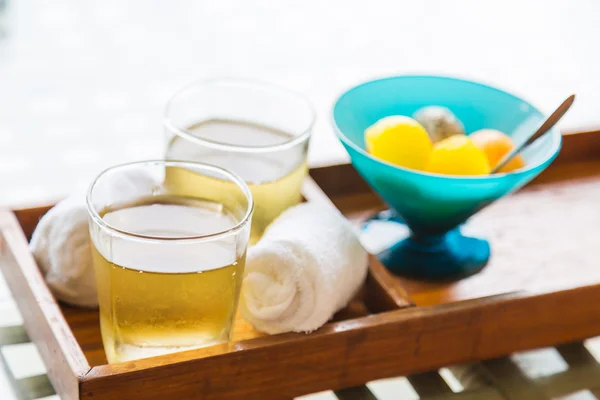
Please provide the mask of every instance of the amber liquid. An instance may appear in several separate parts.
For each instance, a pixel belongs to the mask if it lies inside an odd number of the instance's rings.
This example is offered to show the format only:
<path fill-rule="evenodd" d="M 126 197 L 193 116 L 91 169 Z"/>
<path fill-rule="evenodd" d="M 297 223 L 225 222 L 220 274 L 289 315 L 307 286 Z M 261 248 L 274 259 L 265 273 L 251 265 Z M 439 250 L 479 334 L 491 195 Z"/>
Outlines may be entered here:
<path fill-rule="evenodd" d="M 265 154 L 248 152 L 234 153 L 202 147 L 178 136 L 174 136 L 168 145 L 166 158 L 172 160 L 196 161 L 220 166 L 234 172 L 244 179 L 249 186 L 254 200 L 254 211 L 251 230 L 250 243 L 256 243 L 268 225 L 286 209 L 300 202 L 302 183 L 308 172 L 305 152 L 301 147 Z M 293 137 L 284 132 L 249 123 L 223 120 L 211 120 L 190 126 L 188 130 L 198 137 L 220 143 L 226 143 L 241 146 L 271 146 L 289 141 Z M 182 168 L 167 168 L 166 181 L 172 191 L 192 197 L 206 191 L 207 185 L 218 184 L 208 182 L 207 177 Z"/>
<path fill-rule="evenodd" d="M 99 297 L 101 331 L 108 362 L 119 362 L 194 348 L 230 339 L 244 269 L 245 255 L 236 256 L 235 248 L 229 243 L 214 242 L 198 244 L 181 244 L 171 241 L 150 244 L 114 238 L 108 243 L 96 240 L 92 249 Z M 237 223 L 219 203 L 196 201 L 179 197 L 165 196 L 146 199 L 123 208 L 105 210 L 100 216 L 114 227 L 139 234 L 166 237 L 201 235 L 229 229 Z"/>

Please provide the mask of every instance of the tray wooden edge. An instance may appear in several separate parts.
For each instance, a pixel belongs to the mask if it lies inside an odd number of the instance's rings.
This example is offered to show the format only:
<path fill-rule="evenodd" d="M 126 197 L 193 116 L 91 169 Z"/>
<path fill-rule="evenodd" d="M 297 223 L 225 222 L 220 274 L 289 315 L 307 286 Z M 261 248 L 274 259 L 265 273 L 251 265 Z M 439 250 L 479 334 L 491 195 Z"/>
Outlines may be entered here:
<path fill-rule="evenodd" d="M 520 292 L 431 307 L 413 307 L 374 315 L 354 321 L 346 321 L 291 342 L 283 334 L 278 343 L 266 345 L 256 340 L 246 346 L 242 343 L 225 355 L 193 360 L 187 352 L 172 354 L 169 364 L 153 365 L 151 359 L 139 360 L 132 365 L 125 363 L 93 367 L 81 383 L 83 398 L 109 399 L 117 388 L 122 396 L 138 395 L 144 398 L 212 398 L 217 395 L 222 399 L 252 398 L 271 399 L 288 398 L 324 390 L 334 390 L 358 385 L 373 380 L 422 372 L 448 365 L 504 356 L 514 352 L 580 340 L 600 334 L 600 286 L 590 286 L 555 293 L 538 295 Z M 591 306 L 582 309 L 578 306 L 582 301 Z M 148 389 L 150 380 L 154 385 L 152 390 Z"/>
<path fill-rule="evenodd" d="M 588 131 L 562 133 L 562 146 L 559 154 L 556 160 L 552 163 L 550 167 L 565 163 L 570 163 L 582 161 L 597 160 L 600 153 L 600 130 L 590 130 Z"/>
<path fill-rule="evenodd" d="M 16 302 L 23 316 L 25 328 L 31 340 L 36 344 L 48 370 L 48 375 L 55 386 L 55 390 L 66 399 L 79 399 L 79 383 L 91 369 L 81 349 L 71 331 L 58 305 L 47 286 L 42 275 L 29 250 L 22 229 L 14 214 L 8 210 L 0 210 L 0 267 Z"/>
<path fill-rule="evenodd" d="M 40 218 L 56 204 L 60 199 L 55 202 L 47 202 L 43 204 L 38 204 L 29 206 L 25 205 L 20 206 L 11 210 L 15 217 L 16 217 L 21 229 L 26 237 L 27 241 L 29 241 Z"/>

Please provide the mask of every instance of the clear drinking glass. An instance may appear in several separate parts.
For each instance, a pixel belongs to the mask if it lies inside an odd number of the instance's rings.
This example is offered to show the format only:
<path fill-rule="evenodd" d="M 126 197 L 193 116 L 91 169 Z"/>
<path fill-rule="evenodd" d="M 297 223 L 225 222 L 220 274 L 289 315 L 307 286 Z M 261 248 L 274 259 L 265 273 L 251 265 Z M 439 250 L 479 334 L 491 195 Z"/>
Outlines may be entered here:
<path fill-rule="evenodd" d="M 308 144 L 315 117 L 312 106 L 308 100 L 300 94 L 267 84 L 231 79 L 218 79 L 196 83 L 182 89 L 171 98 L 166 108 L 164 122 L 168 140 L 165 156 L 167 160 L 185 160 L 198 161 L 223 167 L 240 175 L 250 187 L 255 204 L 250 243 L 255 243 L 261 236 L 267 226 L 283 211 L 301 201 L 301 187 L 308 170 L 307 163 Z M 187 185 L 202 192 L 201 182 L 196 182 L 194 174 L 184 170 L 177 170 L 166 178 L 175 186 Z"/>
<path fill-rule="evenodd" d="M 108 362 L 124 361 L 194 348 L 230 339 L 243 275 L 253 204 L 249 188 L 241 178 L 221 168 L 193 162 L 145 161 L 113 167 L 101 173 L 91 185 L 87 197 L 93 258 L 99 299 L 101 332 Z M 166 177 L 174 169 L 184 169 L 194 174 L 200 185 L 190 191 L 171 185 Z"/>

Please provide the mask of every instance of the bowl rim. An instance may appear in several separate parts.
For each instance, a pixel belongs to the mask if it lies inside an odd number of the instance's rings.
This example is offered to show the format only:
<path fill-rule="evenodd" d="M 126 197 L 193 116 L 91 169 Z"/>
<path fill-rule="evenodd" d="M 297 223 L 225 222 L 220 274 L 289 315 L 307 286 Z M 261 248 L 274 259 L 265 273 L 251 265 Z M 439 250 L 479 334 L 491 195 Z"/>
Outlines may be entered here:
<path fill-rule="evenodd" d="M 553 140 L 552 145 L 555 150 L 546 158 L 537 163 L 528 165 L 523 168 L 508 173 L 504 172 L 487 175 L 477 175 L 473 176 L 463 175 L 448 175 L 416 170 L 395 165 L 375 157 L 349 139 L 341 130 L 338 125 L 335 116 L 335 110 L 337 105 L 341 99 L 352 91 L 364 86 L 389 80 L 424 78 L 431 78 L 456 81 L 477 86 L 497 92 L 510 97 L 521 102 L 525 103 L 544 118 L 545 114 L 543 113 L 529 101 L 502 89 L 483 83 L 463 78 L 455 77 L 447 75 L 409 74 L 388 76 L 367 80 L 347 87 L 336 97 L 331 108 L 330 116 L 330 120 L 336 135 L 343 144 L 350 147 L 373 161 L 380 163 L 392 168 L 406 172 L 417 174 L 427 177 L 450 179 L 458 181 L 472 181 L 488 182 L 491 180 L 499 180 L 509 176 L 520 176 L 525 175 L 535 169 L 550 163 L 556 158 L 562 147 L 562 135 L 556 126 L 549 130 L 545 135 L 550 134 Z M 352 163 L 352 156 L 350 160 Z"/>

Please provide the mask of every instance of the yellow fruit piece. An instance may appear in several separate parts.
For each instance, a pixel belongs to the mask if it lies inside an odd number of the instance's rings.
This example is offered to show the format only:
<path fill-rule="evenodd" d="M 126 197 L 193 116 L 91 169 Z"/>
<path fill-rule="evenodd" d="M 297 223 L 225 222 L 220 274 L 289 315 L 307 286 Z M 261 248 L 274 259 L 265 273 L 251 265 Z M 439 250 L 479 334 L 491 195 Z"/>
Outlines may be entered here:
<path fill-rule="evenodd" d="M 470 137 L 474 145 L 483 150 L 487 157 L 489 163 L 492 168 L 508 153 L 514 148 L 514 144 L 509 136 L 497 130 L 489 129 L 482 129 L 471 134 Z M 525 162 L 521 155 L 517 155 L 507 164 L 498 171 L 501 172 L 510 172 L 521 168 L 525 166 Z"/>
<path fill-rule="evenodd" d="M 434 173 L 452 175 L 484 175 L 490 173 L 490 167 L 486 156 L 484 152 L 473 144 L 469 137 L 462 135 L 454 135 L 439 142 L 434 146 L 426 171 Z"/>
<path fill-rule="evenodd" d="M 365 142 L 367 151 L 374 156 L 382 160 L 398 166 L 418 170 L 423 170 L 427 163 L 432 150 L 432 142 L 423 126 L 413 119 L 405 116 L 389 116 L 380 120 L 365 130 Z"/>

